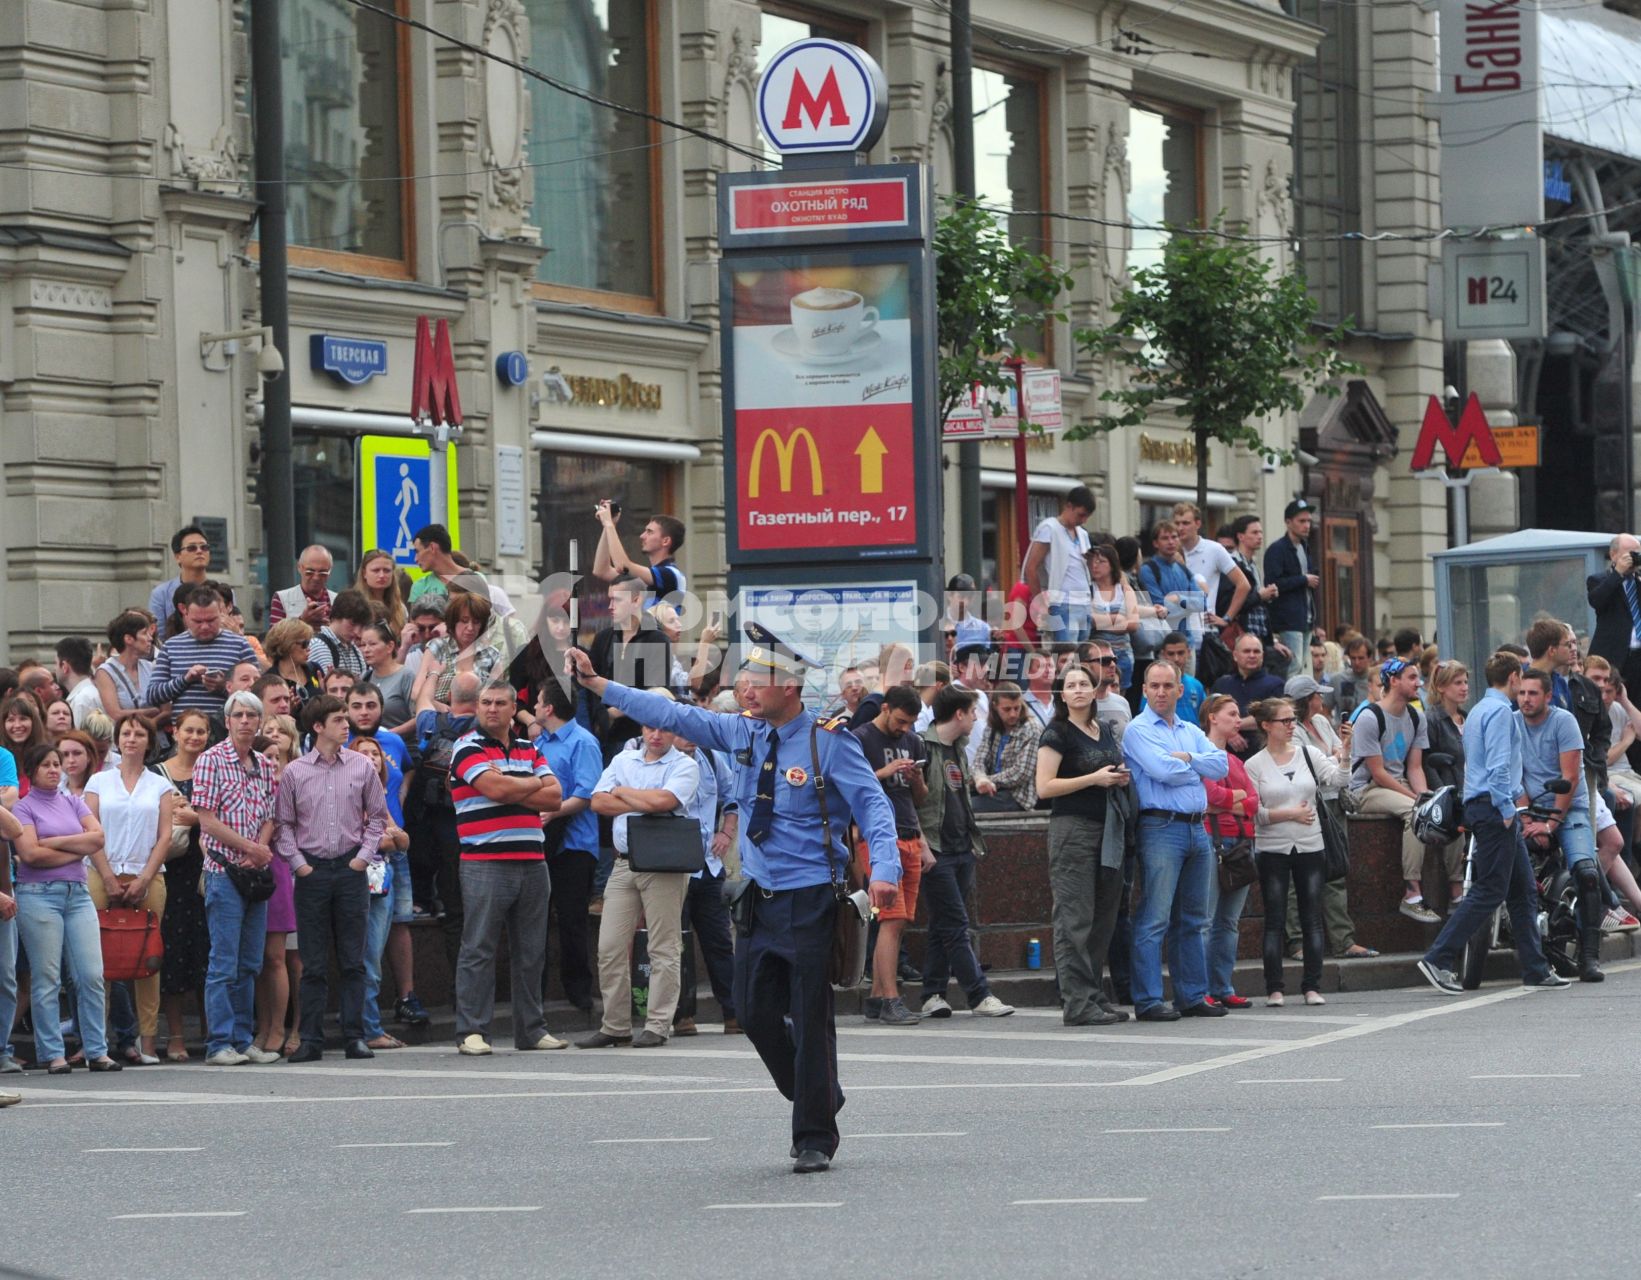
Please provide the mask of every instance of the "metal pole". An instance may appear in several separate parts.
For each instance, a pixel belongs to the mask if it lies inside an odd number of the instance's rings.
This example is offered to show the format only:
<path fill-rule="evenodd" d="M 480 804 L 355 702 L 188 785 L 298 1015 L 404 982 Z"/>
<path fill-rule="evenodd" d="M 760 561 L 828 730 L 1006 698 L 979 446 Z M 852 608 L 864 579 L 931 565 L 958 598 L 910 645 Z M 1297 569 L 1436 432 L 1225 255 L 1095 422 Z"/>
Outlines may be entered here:
<path fill-rule="evenodd" d="M 1027 445 L 1028 415 L 1024 392 L 1024 360 L 1017 357 L 1008 362 L 1014 373 L 1018 419 L 1016 435 L 1013 442 L 1014 466 L 1015 526 L 1017 544 L 1023 558 L 1024 550 L 1030 545 L 1029 506 L 1027 474 Z"/>
<path fill-rule="evenodd" d="M 1451 508 L 1454 528 L 1454 537 L 1453 546 L 1458 547 L 1467 546 L 1470 540 L 1468 506 L 1468 490 L 1470 477 L 1467 473 L 1454 477 L 1449 475 L 1444 482 L 1452 496 Z"/>
<path fill-rule="evenodd" d="M 275 345 L 284 359 L 286 372 L 263 384 L 262 460 L 260 489 L 269 590 L 293 571 L 296 559 L 292 457 L 290 370 L 287 277 L 287 231 L 279 0 L 251 0 L 252 99 L 255 123 L 256 185 L 259 204 L 259 281 L 262 324 L 272 328 Z"/>
<path fill-rule="evenodd" d="M 950 25 L 954 183 L 957 195 L 971 200 L 976 194 L 974 137 L 972 24 L 970 0 L 950 0 Z M 958 445 L 959 560 L 962 568 L 982 586 L 981 491 L 981 450 L 978 442 L 963 442 Z M 998 565 L 999 586 L 1012 585 L 1013 571 Z M 1024 543 L 1018 554 L 1024 555 Z"/>

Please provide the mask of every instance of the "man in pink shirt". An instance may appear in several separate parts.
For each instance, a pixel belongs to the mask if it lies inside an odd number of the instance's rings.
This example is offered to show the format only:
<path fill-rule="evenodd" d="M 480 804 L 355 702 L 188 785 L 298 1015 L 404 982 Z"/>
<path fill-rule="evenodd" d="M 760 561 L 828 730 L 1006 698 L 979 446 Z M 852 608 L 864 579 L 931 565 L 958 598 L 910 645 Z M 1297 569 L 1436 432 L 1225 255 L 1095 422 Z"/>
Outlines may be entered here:
<path fill-rule="evenodd" d="M 289 764 L 280 779 L 274 814 L 273 850 L 293 867 L 299 949 L 303 964 L 301 988 L 301 1045 L 288 1061 L 295 1063 L 315 1062 L 323 1058 L 323 1021 L 328 1002 L 328 970 L 333 939 L 340 978 L 340 1017 L 347 1059 L 366 1059 L 375 1056 L 364 1040 L 362 1017 L 365 983 L 364 952 L 369 908 L 368 867 L 381 861 L 378 846 L 388 819 L 384 790 L 376 770 L 362 753 L 344 751 L 351 733 L 345 704 L 338 698 L 322 694 L 303 708 L 304 725 L 313 735 L 313 749 Z"/>

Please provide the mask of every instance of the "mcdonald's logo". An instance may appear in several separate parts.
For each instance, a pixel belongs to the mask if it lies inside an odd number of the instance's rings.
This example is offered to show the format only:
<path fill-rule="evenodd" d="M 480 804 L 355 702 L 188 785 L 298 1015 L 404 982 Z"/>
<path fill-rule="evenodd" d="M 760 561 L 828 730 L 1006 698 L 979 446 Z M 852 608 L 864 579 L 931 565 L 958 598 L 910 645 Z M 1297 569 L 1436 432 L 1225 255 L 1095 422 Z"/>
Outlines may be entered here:
<path fill-rule="evenodd" d="M 435 329 L 430 325 L 428 317 L 422 316 L 417 319 L 410 417 L 419 420 L 426 416 L 434 424 L 461 425 L 463 420 L 460 404 L 447 320 L 440 318 Z"/>
<path fill-rule="evenodd" d="M 804 427 L 797 427 L 785 438 L 774 428 L 765 428 L 757 437 L 751 454 L 747 494 L 753 500 L 760 496 L 763 455 L 766 444 L 772 444 L 776 460 L 780 493 L 791 493 L 793 489 L 793 476 L 795 456 L 800 442 L 806 446 L 810 472 L 810 493 L 817 497 L 822 494 L 823 476 L 818 447 L 810 431 Z"/>

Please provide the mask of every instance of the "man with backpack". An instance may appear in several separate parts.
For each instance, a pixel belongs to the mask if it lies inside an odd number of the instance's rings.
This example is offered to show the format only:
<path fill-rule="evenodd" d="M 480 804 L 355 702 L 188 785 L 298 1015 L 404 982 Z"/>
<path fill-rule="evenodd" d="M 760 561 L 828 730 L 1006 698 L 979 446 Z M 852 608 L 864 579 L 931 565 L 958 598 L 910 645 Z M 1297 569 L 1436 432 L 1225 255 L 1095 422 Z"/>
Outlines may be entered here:
<path fill-rule="evenodd" d="M 335 669 L 346 672 L 360 680 L 368 674 L 368 666 L 356 645 L 356 640 L 373 619 L 371 607 L 363 593 L 350 588 L 336 595 L 331 603 L 328 622 L 317 630 L 310 652 L 310 661 L 322 673 Z"/>
<path fill-rule="evenodd" d="M 1403 821 L 1402 857 L 1405 891 L 1399 909 L 1404 916 L 1424 924 L 1440 924 L 1440 917 L 1426 905 L 1421 886 L 1425 849 L 1407 819 L 1419 797 L 1428 790 L 1422 761 L 1429 744 L 1427 721 L 1411 703 L 1419 691 L 1418 666 L 1393 657 L 1380 666 L 1384 694 L 1377 703 L 1368 703 L 1355 719 L 1351 743 L 1352 772 L 1351 787 L 1361 813 L 1395 815 Z M 1462 858 L 1462 848 L 1455 842 L 1458 857 Z M 1447 867 L 1451 879 L 1456 867 Z"/>
<path fill-rule="evenodd" d="M 457 742 L 473 729 L 481 683 L 476 673 L 465 672 L 455 675 L 449 693 L 449 713 L 435 710 L 432 703 L 433 681 L 425 682 L 417 705 L 416 728 L 420 757 L 416 780 L 412 785 L 412 795 L 420 802 L 423 818 L 421 835 L 432 843 L 437 889 L 443 905 L 444 947 L 452 976 L 455 972 L 462 941 L 463 915 L 460 869 L 460 845 L 450 784 L 450 766 Z"/>

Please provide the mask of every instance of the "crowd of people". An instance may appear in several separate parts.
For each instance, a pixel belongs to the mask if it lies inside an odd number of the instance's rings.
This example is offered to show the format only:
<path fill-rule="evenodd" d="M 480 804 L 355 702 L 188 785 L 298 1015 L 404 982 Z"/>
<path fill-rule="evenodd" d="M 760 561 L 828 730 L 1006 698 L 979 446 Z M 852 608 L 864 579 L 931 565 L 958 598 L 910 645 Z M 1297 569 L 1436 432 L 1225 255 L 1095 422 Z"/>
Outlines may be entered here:
<path fill-rule="evenodd" d="M 735 937 L 722 890 L 769 835 L 761 804 L 737 804 L 732 753 L 634 718 L 596 692 L 606 681 L 729 716 L 758 716 L 757 683 L 722 666 L 723 624 L 714 617 L 686 658 L 680 616 L 682 523 L 656 514 L 629 555 L 606 503 L 593 572 L 607 586 L 608 622 L 583 650 L 562 598 L 526 629 L 507 594 L 473 567 L 438 524 L 417 532 L 414 582 L 382 550 L 365 553 L 352 584 L 336 592 L 330 552 L 306 548 L 293 586 L 274 593 L 262 636 L 250 636 L 228 586 L 209 580 L 210 541 L 192 525 L 170 541 L 178 573 L 107 625 L 105 643 L 69 636 L 46 661 L 0 670 L 0 1072 L 31 1064 L 54 1074 L 190 1061 L 197 1046 L 211 1066 L 322 1059 L 333 966 L 342 1052 L 361 1060 L 404 1045 L 392 1031 L 431 1022 L 416 989 L 410 925 L 424 919 L 441 928 L 460 1053 L 490 1054 L 499 939 L 508 934 L 515 1048 L 561 1049 L 542 1012 L 550 964 L 572 1006 L 600 1022 L 577 1045 L 652 1047 L 694 1032 L 696 943 L 729 1034 L 736 1034 Z M 864 1017 L 891 1026 L 952 1017 L 951 979 L 974 1016 L 1007 1017 L 975 942 L 984 815 L 1046 811 L 1055 975 L 1068 1025 L 1221 1016 L 1250 1004 L 1232 984 L 1240 918 L 1254 882 L 1263 893 L 1266 1003 L 1285 1002 L 1284 961 L 1301 959 L 1300 998 L 1321 1005 L 1322 958 L 1377 955 L 1355 937 L 1344 882 L 1330 863 L 1329 835 L 1351 811 L 1402 821 L 1402 914 L 1441 932 L 1425 961 L 1439 987 L 1480 911 L 1524 902 L 1514 850 L 1488 824 L 1560 846 L 1579 887 L 1579 977 L 1596 982 L 1600 932 L 1638 927 L 1633 824 L 1641 783 L 1630 759 L 1641 729 L 1622 671 L 1641 643 L 1612 658 L 1582 653 L 1572 627 L 1546 617 L 1485 664 L 1486 693 L 1472 700 L 1471 673 L 1409 627 L 1379 640 L 1319 630 L 1309 502 L 1288 504 L 1283 537 L 1265 551 L 1261 521 L 1246 515 L 1205 539 L 1198 509 L 1184 502 L 1141 543 L 1087 531 L 1095 500 L 1079 488 L 1037 529 L 1001 616 L 988 617 L 971 578 L 951 580 L 938 661 L 897 642 L 837 673 L 826 728 L 845 734 L 889 806 L 900 863 L 899 891 L 875 919 Z M 159 965 L 132 978 L 105 975 L 101 923 L 113 908 L 149 914 L 164 941 Z M 1467 891 L 1458 828 L 1414 820 L 1438 790 L 1450 787 L 1491 861 Z M 1618 602 L 1641 637 L 1641 597 L 1632 577 L 1641 542 L 1614 540 L 1614 587 L 1591 579 L 1591 604 Z M 1551 820 L 1515 822 L 1517 797 L 1562 776 L 1569 784 Z M 635 856 L 680 832 L 695 870 L 644 870 Z M 904 949 L 921 901 L 927 936 L 920 967 Z M 649 988 L 635 1000 L 632 955 L 642 928 Z M 1443 892 L 1427 898 L 1426 852 L 1440 846 Z M 856 877 L 868 877 L 867 833 L 853 833 Z M 1531 981 L 1560 981 L 1524 951 Z M 809 773 L 792 762 L 784 780 L 801 789 Z"/>

